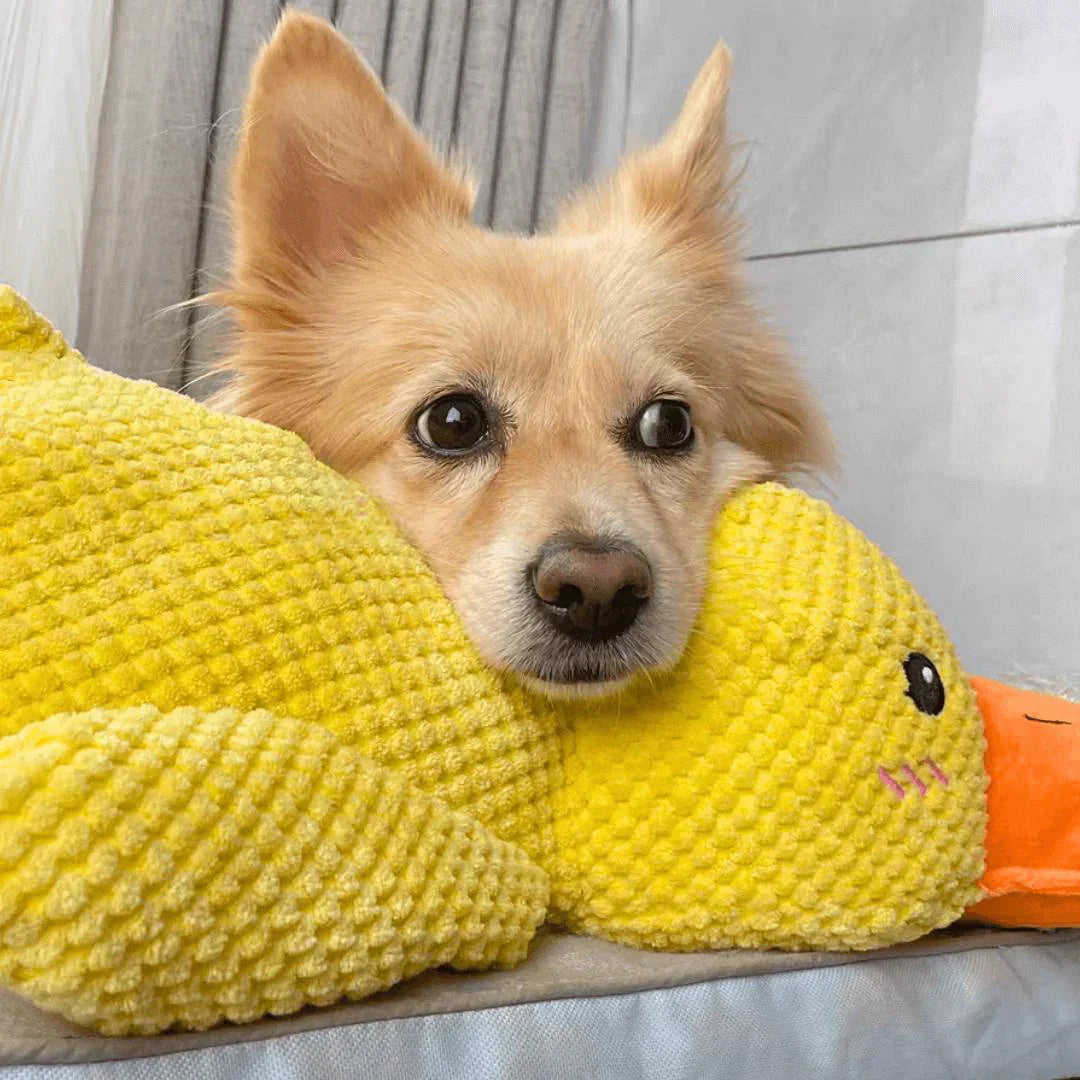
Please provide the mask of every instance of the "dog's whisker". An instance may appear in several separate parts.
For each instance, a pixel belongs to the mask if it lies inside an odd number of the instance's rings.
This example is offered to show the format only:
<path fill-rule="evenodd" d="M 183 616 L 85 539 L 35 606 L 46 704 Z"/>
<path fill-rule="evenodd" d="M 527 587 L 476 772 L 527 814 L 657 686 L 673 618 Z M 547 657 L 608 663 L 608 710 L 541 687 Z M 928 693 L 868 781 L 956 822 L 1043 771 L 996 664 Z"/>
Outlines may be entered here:
<path fill-rule="evenodd" d="M 186 393 L 192 387 L 206 380 L 221 375 L 217 370 L 212 369 L 196 376 L 187 381 L 179 388 L 179 392 Z"/>
<path fill-rule="evenodd" d="M 656 687 L 656 684 L 651 671 L 649 667 L 643 664 L 637 667 L 637 672 L 644 676 L 650 687 L 650 690 L 655 691 Z"/>

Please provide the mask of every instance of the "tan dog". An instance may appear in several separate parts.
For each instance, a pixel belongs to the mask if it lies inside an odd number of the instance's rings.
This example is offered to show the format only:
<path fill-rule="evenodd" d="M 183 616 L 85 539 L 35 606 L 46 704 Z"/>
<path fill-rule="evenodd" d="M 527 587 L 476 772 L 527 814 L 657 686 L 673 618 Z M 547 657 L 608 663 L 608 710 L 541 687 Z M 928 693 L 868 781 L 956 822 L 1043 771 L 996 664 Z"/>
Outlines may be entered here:
<path fill-rule="evenodd" d="M 311 16 L 288 13 L 256 64 L 232 186 L 236 247 L 231 287 L 214 298 L 233 309 L 239 327 L 232 352 L 221 366 L 233 376 L 218 405 L 298 432 L 325 462 L 377 492 L 430 561 L 482 654 L 546 692 L 581 694 L 614 690 L 640 669 L 668 666 L 680 656 L 698 609 L 706 565 L 706 541 L 716 507 L 739 483 L 830 458 L 827 431 L 801 380 L 749 302 L 741 276 L 729 203 L 730 153 L 724 129 L 730 55 L 719 45 L 697 77 L 675 126 L 660 144 L 628 158 L 610 181 L 569 204 L 550 236 L 497 235 L 470 222 L 473 190 L 462 172 L 443 163 L 387 97 L 374 74 L 333 27 Z"/>

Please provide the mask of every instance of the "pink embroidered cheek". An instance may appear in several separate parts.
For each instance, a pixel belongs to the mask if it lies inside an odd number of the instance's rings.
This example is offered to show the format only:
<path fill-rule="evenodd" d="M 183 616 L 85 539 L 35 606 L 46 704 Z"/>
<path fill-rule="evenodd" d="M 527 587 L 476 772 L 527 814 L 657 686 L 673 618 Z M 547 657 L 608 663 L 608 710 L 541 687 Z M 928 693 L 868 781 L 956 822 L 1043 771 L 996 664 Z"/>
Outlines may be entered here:
<path fill-rule="evenodd" d="M 925 797 L 932 782 L 936 781 L 944 788 L 949 787 L 949 780 L 947 775 L 932 758 L 926 757 L 919 763 L 926 766 L 929 771 L 929 778 L 924 780 L 910 763 L 901 764 L 896 777 L 883 765 L 878 765 L 877 774 L 883 785 L 899 799 L 903 799 L 908 792 L 905 783 L 921 797 Z"/>
<path fill-rule="evenodd" d="M 904 776 L 913 783 L 920 796 L 925 796 L 927 791 L 927 786 L 917 775 L 910 765 L 905 764 L 901 770 Z"/>
<path fill-rule="evenodd" d="M 949 781 L 948 777 L 932 758 L 927 757 L 922 760 L 929 768 L 934 778 L 936 779 L 945 787 L 949 787 Z"/>
<path fill-rule="evenodd" d="M 903 799 L 906 793 L 902 787 L 882 764 L 877 771 L 882 783 L 894 793 L 898 798 Z"/>

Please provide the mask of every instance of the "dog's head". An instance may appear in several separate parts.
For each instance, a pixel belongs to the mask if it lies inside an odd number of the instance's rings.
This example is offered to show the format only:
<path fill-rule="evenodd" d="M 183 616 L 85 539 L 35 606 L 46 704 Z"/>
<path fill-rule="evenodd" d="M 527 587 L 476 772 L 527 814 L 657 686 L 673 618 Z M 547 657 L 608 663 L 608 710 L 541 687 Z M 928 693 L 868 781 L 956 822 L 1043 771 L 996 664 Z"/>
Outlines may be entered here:
<path fill-rule="evenodd" d="M 737 485 L 797 465 L 822 463 L 829 454 L 825 429 L 800 379 L 753 309 L 741 280 L 729 202 L 730 156 L 724 120 L 729 71 L 728 52 L 720 45 L 695 81 L 679 119 L 661 144 L 628 158 L 610 181 L 569 204 L 550 236 L 498 235 L 471 223 L 472 188 L 463 174 L 438 159 L 344 39 L 320 19 L 290 13 L 263 52 L 254 73 L 232 186 L 236 247 L 232 285 L 219 298 L 237 313 L 238 335 L 223 367 L 233 375 L 218 404 L 298 432 L 324 461 L 379 494 L 432 565 L 485 658 L 549 692 L 586 693 L 614 689 L 638 670 L 666 666 L 680 656 L 698 609 L 706 566 L 706 542 L 715 508 Z"/>

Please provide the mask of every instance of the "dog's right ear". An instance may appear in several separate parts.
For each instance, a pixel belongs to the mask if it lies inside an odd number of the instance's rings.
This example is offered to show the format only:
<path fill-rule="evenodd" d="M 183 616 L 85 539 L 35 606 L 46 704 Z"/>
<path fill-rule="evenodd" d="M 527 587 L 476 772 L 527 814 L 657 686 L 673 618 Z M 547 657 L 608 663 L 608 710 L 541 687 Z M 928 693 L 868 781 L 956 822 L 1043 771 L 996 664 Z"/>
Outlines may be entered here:
<path fill-rule="evenodd" d="M 390 227 L 396 215 L 416 212 L 465 220 L 471 215 L 473 192 L 468 181 L 441 162 L 406 117 L 388 99 L 378 79 L 344 37 L 322 19 L 288 10 L 254 67 L 232 179 L 234 242 L 233 287 L 241 292 L 301 296 L 322 271 L 354 256 L 370 232 Z"/>

